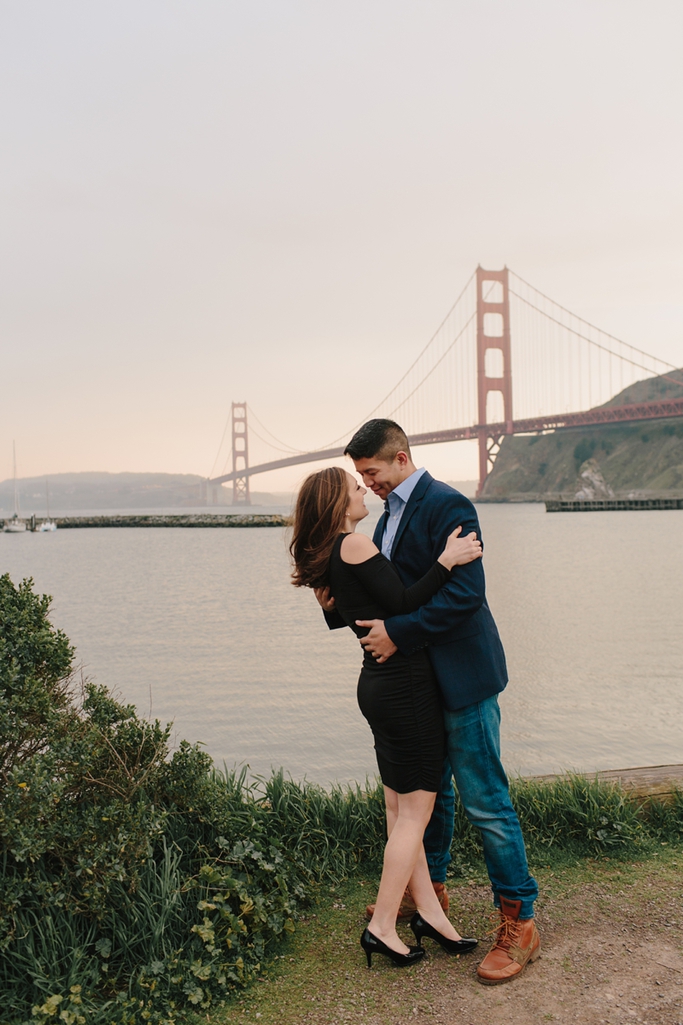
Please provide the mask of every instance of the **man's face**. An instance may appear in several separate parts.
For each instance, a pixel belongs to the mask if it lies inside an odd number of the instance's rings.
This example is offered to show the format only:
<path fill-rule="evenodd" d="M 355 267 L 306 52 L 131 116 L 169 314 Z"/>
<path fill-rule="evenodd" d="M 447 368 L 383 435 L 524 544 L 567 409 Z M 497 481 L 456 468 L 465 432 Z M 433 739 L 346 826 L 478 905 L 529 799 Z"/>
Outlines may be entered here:
<path fill-rule="evenodd" d="M 391 463 L 376 457 L 354 460 L 356 470 L 361 476 L 365 486 L 383 500 L 409 475 L 409 460 L 405 453 L 399 452 Z"/>

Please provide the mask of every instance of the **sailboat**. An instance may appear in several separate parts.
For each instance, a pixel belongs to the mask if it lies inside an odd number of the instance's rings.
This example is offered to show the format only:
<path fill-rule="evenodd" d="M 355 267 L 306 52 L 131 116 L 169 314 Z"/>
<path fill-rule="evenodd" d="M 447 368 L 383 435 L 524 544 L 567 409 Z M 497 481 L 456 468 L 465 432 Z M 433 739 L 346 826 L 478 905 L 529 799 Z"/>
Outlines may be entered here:
<path fill-rule="evenodd" d="M 14 490 L 14 513 L 11 519 L 5 521 L 3 528 L 3 532 L 12 533 L 16 533 L 25 532 L 27 528 L 24 520 L 20 519 L 19 512 L 16 471 L 16 449 L 14 441 L 13 443 L 13 468 Z"/>
<path fill-rule="evenodd" d="M 47 518 L 36 528 L 38 532 L 53 532 L 57 530 L 57 523 L 50 519 L 49 502 L 49 487 L 47 477 L 46 479 L 46 504 Z"/>

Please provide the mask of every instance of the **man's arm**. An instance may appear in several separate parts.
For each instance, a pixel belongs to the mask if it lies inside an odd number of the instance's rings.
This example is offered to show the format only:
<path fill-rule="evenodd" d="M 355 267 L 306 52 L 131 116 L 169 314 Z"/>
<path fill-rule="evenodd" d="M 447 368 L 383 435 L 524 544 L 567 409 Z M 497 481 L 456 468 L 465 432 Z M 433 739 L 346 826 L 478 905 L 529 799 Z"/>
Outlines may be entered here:
<path fill-rule="evenodd" d="M 459 626 L 465 625 L 483 604 L 485 595 L 485 581 L 482 560 L 477 559 L 467 565 L 456 567 L 449 580 L 432 599 L 415 612 L 389 618 L 385 623 L 386 635 L 405 655 L 427 644 L 436 642 Z M 448 534 L 458 525 L 462 525 L 462 536 L 474 530 L 480 537 L 480 531 L 475 509 L 471 502 L 456 494 L 444 496 L 433 511 L 429 526 L 429 537 L 418 542 L 432 546 L 426 557 L 431 558 L 439 547 L 443 545 Z M 403 539 L 404 544 L 411 540 L 408 536 L 409 527 Z M 381 639 L 376 636 L 374 647 Z"/>
<path fill-rule="evenodd" d="M 358 626 L 370 628 L 370 632 L 360 639 L 360 643 L 378 662 L 383 663 L 398 650 L 396 646 L 388 635 L 383 620 L 376 619 L 367 621 L 355 621 Z"/>

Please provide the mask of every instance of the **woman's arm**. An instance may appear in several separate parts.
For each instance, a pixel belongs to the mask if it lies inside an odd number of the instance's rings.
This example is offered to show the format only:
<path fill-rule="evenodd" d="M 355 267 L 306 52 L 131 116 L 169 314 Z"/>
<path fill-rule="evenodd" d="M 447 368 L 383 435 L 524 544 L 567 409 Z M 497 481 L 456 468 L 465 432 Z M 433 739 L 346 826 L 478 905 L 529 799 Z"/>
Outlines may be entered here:
<path fill-rule="evenodd" d="M 471 561 L 481 556 L 481 546 L 474 536 L 459 539 L 460 527 L 449 536 L 446 546 L 439 559 L 419 581 L 407 588 L 403 584 L 394 566 L 380 552 L 369 538 L 360 534 L 349 534 L 344 538 L 340 550 L 342 561 L 351 566 L 356 577 L 371 597 L 391 616 L 414 612 L 433 597 L 450 578 L 451 566 Z"/>

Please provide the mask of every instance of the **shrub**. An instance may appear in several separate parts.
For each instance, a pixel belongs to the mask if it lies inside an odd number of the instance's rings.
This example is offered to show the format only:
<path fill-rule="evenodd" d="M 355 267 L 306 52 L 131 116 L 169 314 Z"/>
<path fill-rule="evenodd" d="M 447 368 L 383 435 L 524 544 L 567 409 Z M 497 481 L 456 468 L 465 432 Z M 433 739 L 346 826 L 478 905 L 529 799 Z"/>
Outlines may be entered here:
<path fill-rule="evenodd" d="M 379 792 L 333 790 L 330 795 L 316 786 L 287 782 L 281 774 L 247 785 L 245 773 L 217 773 L 205 752 L 184 742 L 171 758 L 168 748 L 169 728 L 139 719 L 134 706 L 118 704 L 104 687 L 76 683 L 72 674 L 73 650 L 64 634 L 49 623 L 49 599 L 35 595 L 28 580 L 16 588 L 8 576 L 0 577 L 0 850 L 3 872 L 0 884 L 0 989 L 4 995 L 1 1022 L 38 1022 L 56 1018 L 69 1024 L 172 1022 L 184 1007 L 205 1009 L 254 977 L 269 949 L 294 928 L 294 920 L 322 879 L 338 880 L 361 860 L 381 853 L 383 808 Z"/>
<path fill-rule="evenodd" d="M 577 468 L 578 469 L 584 462 L 592 457 L 595 450 L 596 444 L 594 439 L 583 438 L 576 445 L 573 453 Z"/>

